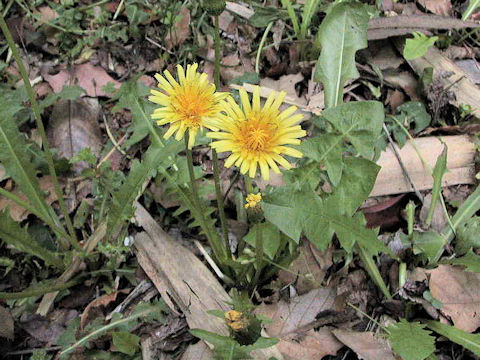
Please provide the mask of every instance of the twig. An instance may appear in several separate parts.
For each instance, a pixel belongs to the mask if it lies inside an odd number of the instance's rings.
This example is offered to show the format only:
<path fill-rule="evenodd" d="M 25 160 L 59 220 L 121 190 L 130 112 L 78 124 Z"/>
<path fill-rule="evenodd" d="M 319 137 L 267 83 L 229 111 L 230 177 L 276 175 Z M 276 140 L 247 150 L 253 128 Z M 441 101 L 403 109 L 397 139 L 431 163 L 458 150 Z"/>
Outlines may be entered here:
<path fill-rule="evenodd" d="M 43 350 L 47 352 L 56 351 L 61 349 L 63 347 L 61 346 L 55 346 L 51 347 L 41 348 L 36 348 L 23 350 L 8 352 L 4 354 L 8 356 L 17 355 L 23 355 L 30 354 L 36 351 L 37 350 Z"/>
<path fill-rule="evenodd" d="M 165 47 L 160 44 L 147 36 L 145 36 L 145 39 L 149 42 L 155 46 L 159 47 L 162 51 L 163 50 L 172 55 L 175 55 L 175 53 L 170 50 L 169 50 Z"/>
<path fill-rule="evenodd" d="M 198 240 L 194 240 L 194 244 L 196 245 L 198 249 L 204 257 L 205 259 L 212 268 L 216 275 L 222 280 L 230 284 L 234 284 L 235 282 L 222 272 L 215 262 L 207 252 Z"/>
<path fill-rule="evenodd" d="M 120 11 L 124 4 L 124 0 L 121 0 L 117 8 L 113 17 L 113 21 L 114 19 L 115 21 L 118 16 L 120 12 Z"/>
<path fill-rule="evenodd" d="M 125 156 L 127 155 L 125 151 L 123 150 L 115 139 L 112 134 L 106 118 L 104 114 L 103 113 L 103 118 L 105 125 L 107 134 L 113 145 L 121 154 Z"/>
<path fill-rule="evenodd" d="M 385 124 L 383 124 L 383 128 L 387 136 L 388 140 L 395 155 L 401 167 L 404 174 L 404 175 L 410 184 L 415 193 L 422 203 L 424 202 L 424 198 L 423 197 L 415 186 L 402 160 L 395 143 L 392 138 Z"/>

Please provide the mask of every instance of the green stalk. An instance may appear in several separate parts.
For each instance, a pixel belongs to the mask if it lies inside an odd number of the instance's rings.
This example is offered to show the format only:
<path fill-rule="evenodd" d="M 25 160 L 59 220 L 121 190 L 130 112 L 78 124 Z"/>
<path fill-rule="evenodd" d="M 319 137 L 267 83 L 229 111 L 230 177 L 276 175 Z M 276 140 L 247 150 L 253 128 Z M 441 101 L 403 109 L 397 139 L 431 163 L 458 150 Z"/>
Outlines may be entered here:
<path fill-rule="evenodd" d="M 203 223 L 202 230 L 204 230 L 206 234 L 215 257 L 220 264 L 222 264 L 225 258 L 225 250 L 221 243 L 220 239 L 213 234 L 210 233 L 210 229 L 207 224 L 204 217 L 204 208 L 200 199 L 198 195 L 198 191 L 194 173 L 192 150 L 188 149 L 188 138 L 189 137 L 185 136 L 185 145 L 187 157 L 187 164 L 189 173 L 190 181 L 190 185 L 193 199 L 192 200 L 194 205 L 198 210 L 199 222 Z"/>
<path fill-rule="evenodd" d="M 18 50 L 6 23 L 2 15 L 0 18 L 0 27 L 4 35 L 11 50 L 23 79 L 26 91 L 30 100 L 39 132 L 41 136 L 43 145 L 45 150 L 46 158 L 50 173 L 61 211 L 65 219 L 70 237 L 68 238 L 70 242 L 76 249 L 81 250 L 81 248 L 78 242 L 74 228 L 66 207 L 56 173 L 52 154 L 49 145 L 46 134 L 41 117 L 40 107 L 39 107 L 34 90 L 31 85 L 25 66 L 22 61 Z"/>
<path fill-rule="evenodd" d="M 83 277 L 78 278 L 65 283 L 59 284 L 55 284 L 48 286 L 35 287 L 21 292 L 13 293 L 4 292 L 0 292 L 0 299 L 9 300 L 22 299 L 24 298 L 40 296 L 45 294 L 70 288 L 80 283 Z"/>
<path fill-rule="evenodd" d="M 231 253 L 228 232 L 227 222 L 225 214 L 224 205 L 224 201 L 223 196 L 221 191 L 219 171 L 219 165 L 218 156 L 216 150 L 212 149 L 213 172 L 218 211 L 219 214 L 223 238 L 225 245 L 225 250 L 226 254 L 229 259 L 231 258 Z M 219 21 L 218 16 L 215 16 L 215 29 L 214 44 L 215 52 L 214 75 L 214 79 L 216 88 L 218 89 L 220 85 L 220 49 L 219 26 Z"/>
<path fill-rule="evenodd" d="M 248 175 L 244 175 L 244 179 L 247 195 L 253 193 L 253 189 L 252 182 L 249 176 Z"/>
<path fill-rule="evenodd" d="M 255 287 L 256 286 L 260 277 L 260 275 L 263 269 L 263 258 L 264 254 L 263 249 L 263 238 L 261 228 L 257 223 L 256 234 L 255 246 L 256 256 L 256 263 L 257 267 L 254 278 L 252 283 Z"/>
<path fill-rule="evenodd" d="M 383 280 L 379 271 L 373 259 L 369 254 L 367 250 L 364 249 L 361 245 L 357 243 L 356 246 L 356 250 L 366 269 L 372 279 L 380 289 L 387 299 L 391 299 L 392 297 L 386 285 Z"/>
<path fill-rule="evenodd" d="M 263 35 L 260 42 L 256 57 L 255 66 L 255 71 L 258 75 L 259 73 L 259 69 L 261 53 L 267 38 L 269 32 L 273 25 L 273 22 L 270 22 L 267 26 Z"/>

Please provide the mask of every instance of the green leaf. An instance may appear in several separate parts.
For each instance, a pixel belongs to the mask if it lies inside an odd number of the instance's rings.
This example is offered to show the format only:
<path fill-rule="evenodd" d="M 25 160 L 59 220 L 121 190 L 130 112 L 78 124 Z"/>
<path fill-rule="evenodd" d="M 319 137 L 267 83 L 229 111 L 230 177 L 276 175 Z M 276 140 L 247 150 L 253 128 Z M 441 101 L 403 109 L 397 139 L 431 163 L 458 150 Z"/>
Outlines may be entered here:
<path fill-rule="evenodd" d="M 430 125 L 431 120 L 431 116 L 427 111 L 423 102 L 410 101 L 403 104 L 399 106 L 396 110 L 401 113 L 396 117 L 401 117 L 400 121 L 402 124 L 406 124 L 415 123 L 414 132 L 417 133 L 423 130 Z"/>
<path fill-rule="evenodd" d="M 429 227 L 431 223 L 438 199 L 441 194 L 442 180 L 447 168 L 447 153 L 448 149 L 446 145 L 445 145 L 443 150 L 436 162 L 435 167 L 433 171 L 434 184 L 433 182 L 432 197 L 431 202 L 425 222 L 426 226 Z"/>
<path fill-rule="evenodd" d="M 112 341 L 118 351 L 128 355 L 134 355 L 138 351 L 139 347 L 140 338 L 136 335 L 130 333 L 128 332 L 122 331 L 120 332 L 114 332 L 112 335 Z"/>
<path fill-rule="evenodd" d="M 206 341 L 214 346 L 215 359 L 224 360 L 235 360 L 252 359 L 249 352 L 256 350 L 271 347 L 278 343 L 278 339 L 272 338 L 259 338 L 254 344 L 246 346 L 240 344 L 229 336 L 222 336 L 214 333 L 199 329 L 192 329 L 189 333 L 199 338 Z"/>
<path fill-rule="evenodd" d="M 403 50 L 403 55 L 406 60 L 412 60 L 424 56 L 430 47 L 434 45 L 434 43 L 438 40 L 438 36 L 428 37 L 424 34 L 420 32 L 413 32 L 413 37 L 406 40 L 405 46 Z"/>
<path fill-rule="evenodd" d="M 434 346 L 435 339 L 431 334 L 431 332 L 424 329 L 426 325 L 415 322 L 409 322 L 402 318 L 400 321 L 393 325 L 386 327 L 389 333 L 388 338 L 396 354 L 400 355 L 403 360 L 424 360 L 435 351 L 435 344 Z"/>
<path fill-rule="evenodd" d="M 360 101 L 358 102 L 351 102 L 324 110 L 323 116 L 339 133 L 343 138 L 348 139 L 355 148 L 363 157 L 372 158 L 374 154 L 374 145 L 381 133 L 383 124 L 385 118 L 383 104 L 376 101 Z"/>
<path fill-rule="evenodd" d="M 478 356 L 480 356 L 480 334 L 471 334 L 464 331 L 448 325 L 443 324 L 437 321 L 426 321 L 425 323 L 427 327 L 441 335 L 446 337 L 453 342 L 458 344 L 471 351 Z"/>
<path fill-rule="evenodd" d="M 255 248 L 256 238 L 256 232 L 259 228 L 262 234 L 263 246 L 263 251 L 270 259 L 274 259 L 281 243 L 281 236 L 277 226 L 274 225 L 269 222 L 264 223 L 256 224 L 252 227 L 247 235 L 242 239 L 246 242 Z"/>
<path fill-rule="evenodd" d="M 457 234 L 455 250 L 458 254 L 463 254 L 471 248 L 480 248 L 480 235 L 479 237 L 480 229 L 480 217 L 474 216 L 459 226 L 457 230 Z"/>
<path fill-rule="evenodd" d="M 415 255 L 420 254 L 424 254 L 430 263 L 436 261 L 435 258 L 436 254 L 447 244 L 444 238 L 434 230 L 430 231 L 422 232 L 415 231 L 412 238 L 413 244 L 413 250 Z"/>
<path fill-rule="evenodd" d="M 285 11 L 276 7 L 270 6 L 265 7 L 255 7 L 255 13 L 248 20 L 251 25 L 258 28 L 265 28 L 270 22 L 274 22 L 280 19 L 286 19 L 287 15 Z"/>
<path fill-rule="evenodd" d="M 463 14 L 462 16 L 462 20 L 465 21 L 470 17 L 473 13 L 480 5 L 480 0 L 470 0 L 467 8 Z"/>
<path fill-rule="evenodd" d="M 323 134 L 309 138 L 302 142 L 299 148 L 305 156 L 325 165 L 329 178 L 333 186 L 337 186 L 342 175 L 343 165 L 342 154 L 344 150 L 343 142 L 343 138 L 335 134 Z"/>
<path fill-rule="evenodd" d="M 63 262 L 57 253 L 48 250 L 40 246 L 29 234 L 26 228 L 23 228 L 11 218 L 8 212 L 4 211 L 0 211 L 0 239 L 6 243 L 13 246 L 19 250 L 35 256 L 45 261 L 46 264 L 55 266 L 59 268 L 63 268 Z"/>
<path fill-rule="evenodd" d="M 137 81 L 141 74 L 139 74 L 123 84 L 115 95 L 113 100 L 118 100 L 118 102 L 112 109 L 112 111 L 118 111 L 123 108 L 129 109 L 132 113 L 132 121 L 133 133 L 126 143 L 125 145 L 127 148 L 137 143 L 145 138 L 148 134 L 152 134 L 152 143 L 160 147 L 161 147 L 163 143 L 161 128 L 156 125 L 150 116 L 155 106 L 154 104 L 146 100 L 145 97 L 150 94 L 150 89 L 140 82 Z"/>
<path fill-rule="evenodd" d="M 270 222 L 278 227 L 282 232 L 293 240 L 298 243 L 299 241 L 302 230 L 302 224 L 297 212 L 294 208 L 287 206 L 278 205 L 272 204 L 262 201 L 262 208 L 264 212 L 266 219 Z"/>
<path fill-rule="evenodd" d="M 367 28 L 369 17 L 367 6 L 357 3 L 342 2 L 333 6 L 328 14 L 322 22 L 317 35 L 317 41 L 321 46 L 321 54 L 316 65 L 315 81 L 323 83 L 325 94 L 325 102 L 326 108 L 334 107 L 340 104 L 343 98 L 343 88 L 347 80 L 359 78 L 359 74 L 355 65 L 355 53 L 359 50 L 367 47 Z"/>
<path fill-rule="evenodd" d="M 41 109 L 45 109 L 45 108 L 50 106 L 60 99 L 70 100 L 74 100 L 78 98 L 85 93 L 84 89 L 77 85 L 68 86 L 64 85 L 59 93 L 54 93 L 49 95 L 43 100 L 39 104 Z"/>
<path fill-rule="evenodd" d="M 11 117 L 0 118 L 0 162 L 4 167 L 7 172 L 13 179 L 27 197 L 33 207 L 45 218 L 52 218 L 49 208 L 46 203 L 42 192 L 38 183 L 34 167 L 28 154 L 24 136 L 22 135 Z"/>
<path fill-rule="evenodd" d="M 459 258 L 449 259 L 451 260 L 442 261 L 442 263 L 447 263 L 453 265 L 457 265 L 464 266 L 466 271 L 480 273 L 480 256 L 476 254 L 471 250 L 469 250 L 465 255 Z"/>

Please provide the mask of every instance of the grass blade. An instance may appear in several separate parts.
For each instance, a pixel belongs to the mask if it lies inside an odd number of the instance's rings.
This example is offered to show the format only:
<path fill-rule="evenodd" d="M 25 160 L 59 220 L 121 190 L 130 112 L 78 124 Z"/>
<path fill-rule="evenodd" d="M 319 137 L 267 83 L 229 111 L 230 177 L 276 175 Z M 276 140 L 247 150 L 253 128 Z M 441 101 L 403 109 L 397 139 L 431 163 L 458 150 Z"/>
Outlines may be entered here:
<path fill-rule="evenodd" d="M 429 227 L 431 223 L 438 199 L 440 195 L 442 188 L 442 180 L 444 175 L 446 171 L 447 161 L 447 155 L 448 149 L 446 145 L 441 154 L 438 158 L 435 166 L 433 172 L 433 176 L 434 180 L 432 194 L 431 204 L 430 205 L 425 223 Z"/>

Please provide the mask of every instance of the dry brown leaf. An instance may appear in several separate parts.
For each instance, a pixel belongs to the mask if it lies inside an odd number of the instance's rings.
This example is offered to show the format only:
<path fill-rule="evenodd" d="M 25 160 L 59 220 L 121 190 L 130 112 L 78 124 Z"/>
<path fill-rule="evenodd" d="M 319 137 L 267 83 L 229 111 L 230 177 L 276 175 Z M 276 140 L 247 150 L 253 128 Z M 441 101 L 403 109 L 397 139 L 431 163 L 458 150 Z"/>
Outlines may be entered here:
<path fill-rule="evenodd" d="M 418 3 L 428 10 L 434 14 L 444 16 L 450 16 L 451 14 L 452 9 L 452 5 L 450 0 L 418 0 Z"/>
<path fill-rule="evenodd" d="M 207 346 L 205 342 L 201 341 L 197 343 L 189 345 L 184 353 L 180 359 L 183 360 L 212 360 L 214 359 L 212 350 Z"/>
<path fill-rule="evenodd" d="M 447 220 L 444 213 L 443 208 L 440 202 L 437 202 L 435 207 L 431 224 L 432 229 L 436 230 L 436 231 L 440 232 L 444 229 L 447 224 Z M 424 197 L 424 202 L 423 202 L 419 216 L 420 221 L 424 224 L 426 220 L 431 204 L 432 198 L 432 194 L 430 193 Z"/>
<path fill-rule="evenodd" d="M 441 265 L 429 272 L 430 276 L 429 286 L 433 297 L 442 303 L 441 313 L 451 318 L 455 327 L 470 333 L 475 331 L 480 325 L 480 274 L 465 271 L 458 267 L 446 265 Z"/>
<path fill-rule="evenodd" d="M 334 355 L 344 346 L 332 335 L 331 328 L 325 327 L 321 327 L 318 332 L 312 329 L 303 334 L 289 335 L 281 339 L 277 345 L 277 347 L 286 359 L 295 360 L 319 360 L 328 355 Z"/>
<path fill-rule="evenodd" d="M 10 340 L 14 340 L 14 322 L 13 318 L 11 314 L 7 309 L 2 306 L 0 306 L 0 337 L 6 338 Z"/>
<path fill-rule="evenodd" d="M 55 104 L 51 117 L 47 131 L 47 135 L 50 145 L 58 150 L 58 156 L 70 159 L 74 156 L 81 150 L 88 147 L 94 155 L 99 156 L 102 148 L 102 141 L 101 132 L 98 121 L 100 107 L 97 99 L 92 99 L 86 98 L 73 101 L 67 100 L 62 100 Z M 74 165 L 74 171 L 78 174 L 89 165 L 81 162 Z"/>
<path fill-rule="evenodd" d="M 390 83 L 403 89 L 407 95 L 409 95 L 411 100 L 415 101 L 420 99 L 420 95 L 418 93 L 418 82 L 416 78 L 409 72 L 403 71 L 405 72 L 395 72 L 397 71 L 385 74 L 384 79 Z"/>
<path fill-rule="evenodd" d="M 342 330 L 338 329 L 333 331 L 334 336 L 357 354 L 360 359 L 369 360 L 395 360 L 395 358 L 386 339 L 381 338 L 377 336 L 372 332 L 358 332 L 347 330 Z"/>
<path fill-rule="evenodd" d="M 282 91 L 286 92 L 288 97 L 295 99 L 295 102 L 301 104 L 306 105 L 306 100 L 302 97 L 297 96 L 297 91 L 296 93 L 295 85 L 300 82 L 303 81 L 304 77 L 301 73 L 286 75 L 281 76 L 278 81 L 270 78 L 265 78 L 260 80 L 260 86 L 272 89 L 276 91 Z"/>
<path fill-rule="evenodd" d="M 295 288 L 298 294 L 302 295 L 312 289 L 320 287 L 322 282 L 329 267 L 333 264 L 332 259 L 332 246 L 324 252 L 317 249 L 309 242 L 304 242 L 299 249 L 300 253 L 299 257 L 290 265 L 288 271 L 281 270 L 279 273 L 278 278 L 281 287 L 294 283 Z"/>
<path fill-rule="evenodd" d="M 166 39 L 167 48 L 170 50 L 175 46 L 181 45 L 190 35 L 190 20 L 191 22 L 190 10 L 184 5 L 179 12 L 180 18 L 175 23 L 171 31 L 167 34 Z"/>
<path fill-rule="evenodd" d="M 22 318 L 21 327 L 35 339 L 48 345 L 56 345 L 59 338 L 65 332 L 67 324 L 73 319 L 77 317 L 78 313 L 76 310 L 56 309 L 46 317 L 36 314 L 35 315 L 27 314 Z"/>
<path fill-rule="evenodd" d="M 129 293 L 131 289 L 121 289 L 123 290 L 116 291 L 110 294 L 106 294 L 96 299 L 89 303 L 83 312 L 80 318 L 80 328 L 83 329 L 88 322 L 90 313 L 92 309 L 101 306 L 106 306 L 112 302 L 114 302 L 119 294 L 124 293 L 124 294 Z"/>
<path fill-rule="evenodd" d="M 330 288 L 320 288 L 310 291 L 309 293 L 290 299 L 290 302 L 281 301 L 275 304 L 268 305 L 264 304 L 257 308 L 256 313 L 270 318 L 273 322 L 266 326 L 266 330 L 269 336 L 280 338 L 280 341 L 277 347 L 286 358 L 303 360 L 312 359 L 321 359 L 313 354 L 324 356 L 328 354 L 335 354 L 338 349 L 338 345 L 333 338 L 328 334 L 331 330 L 325 329 L 318 333 L 313 330 L 316 318 L 320 312 L 325 311 L 332 310 L 334 306 L 335 292 Z M 301 357 L 302 354 L 310 357 Z"/>
<path fill-rule="evenodd" d="M 102 96 L 111 97 L 111 95 L 102 91 L 102 87 L 111 82 L 117 90 L 120 86 L 120 83 L 112 78 L 102 67 L 93 65 L 89 63 L 75 65 L 72 77 L 69 72 L 65 70 L 61 70 L 58 74 L 53 75 L 47 74 L 43 74 L 44 79 L 48 82 L 53 89 L 55 93 L 59 93 L 62 89 L 64 85 L 68 85 L 75 84 L 83 88 L 88 96 L 93 97 L 97 97 Z"/>
<path fill-rule="evenodd" d="M 292 298 L 289 302 L 281 301 L 275 304 L 268 305 L 264 304 L 257 308 L 256 312 L 270 318 L 273 322 L 266 326 L 267 333 L 273 337 L 283 336 L 294 332 L 311 324 L 315 321 L 317 314 L 323 311 L 333 309 L 334 305 L 335 293 L 331 288 L 325 287 L 313 290 L 306 294 Z"/>
<path fill-rule="evenodd" d="M 476 60 L 470 59 L 466 60 L 463 60 L 455 61 L 455 64 L 466 73 L 472 82 L 476 84 L 480 84 L 480 66 L 479 64 Z"/>
<path fill-rule="evenodd" d="M 20 222 L 26 219 L 30 213 L 30 212 L 21 207 L 16 203 L 9 199 L 2 197 L 0 200 L 0 210 L 4 210 L 5 208 L 9 207 L 11 216 L 14 221 Z M 48 194 L 45 198 L 46 203 L 50 205 L 58 199 L 55 192 L 54 185 L 50 176 L 44 176 L 38 179 L 39 184 L 42 191 Z M 17 188 L 11 192 L 28 203 L 29 202 L 26 196 Z"/>

